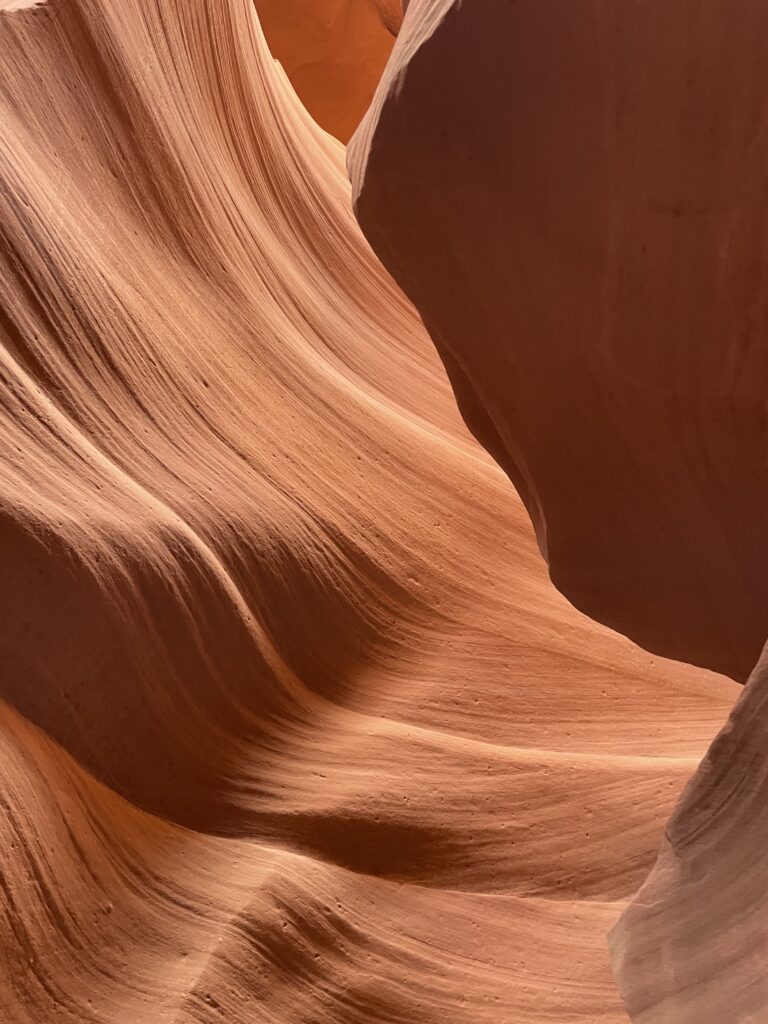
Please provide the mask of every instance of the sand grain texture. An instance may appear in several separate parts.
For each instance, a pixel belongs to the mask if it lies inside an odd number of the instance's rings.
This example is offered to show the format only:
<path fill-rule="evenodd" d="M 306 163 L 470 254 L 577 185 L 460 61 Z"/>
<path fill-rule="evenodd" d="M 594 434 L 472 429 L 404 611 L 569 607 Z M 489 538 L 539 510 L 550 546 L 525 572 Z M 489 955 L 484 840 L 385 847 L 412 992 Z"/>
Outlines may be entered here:
<path fill-rule="evenodd" d="M 0 18 L 0 533 L 4 573 L 0 593 L 0 1019 L 11 1024 L 322 1024 L 502 1024 L 618 1024 L 626 1019 L 610 975 L 605 935 L 647 873 L 675 798 L 728 711 L 737 686 L 709 673 L 657 659 L 573 610 L 548 580 L 524 509 L 502 472 L 465 429 L 441 364 L 413 308 L 374 257 L 353 219 L 342 146 L 313 124 L 268 48 L 249 0 L 70 0 Z"/>

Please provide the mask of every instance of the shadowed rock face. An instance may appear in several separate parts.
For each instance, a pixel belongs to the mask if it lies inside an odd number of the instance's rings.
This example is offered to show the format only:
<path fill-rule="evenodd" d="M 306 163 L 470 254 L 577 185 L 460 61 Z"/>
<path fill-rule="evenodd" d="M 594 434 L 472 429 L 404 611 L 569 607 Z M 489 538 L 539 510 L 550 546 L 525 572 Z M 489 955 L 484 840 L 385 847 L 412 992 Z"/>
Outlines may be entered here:
<path fill-rule="evenodd" d="M 768 8 L 755 0 L 665 3 L 413 0 L 383 83 L 348 153 L 358 218 L 379 256 L 415 303 L 444 361 L 467 424 L 517 484 L 556 584 L 577 606 L 655 650 L 746 679 L 768 630 L 768 573 L 765 398 L 768 370 L 766 277 Z M 612 933 L 614 967 L 627 1008 L 636 1024 L 746 1024 L 768 1020 L 765 844 L 768 833 L 768 675 L 764 654 L 728 723 L 707 754 L 671 817 L 656 867 Z"/>
<path fill-rule="evenodd" d="M 350 155 L 358 218 L 379 256 L 417 306 L 447 367 L 466 422 L 514 481 L 531 515 L 554 582 L 578 607 L 652 650 L 722 671 L 743 682 L 755 663 L 768 627 L 768 489 L 765 485 L 768 374 L 765 181 L 768 9 L 760 2 L 610 3 L 422 0 L 411 4 L 392 61 Z"/>

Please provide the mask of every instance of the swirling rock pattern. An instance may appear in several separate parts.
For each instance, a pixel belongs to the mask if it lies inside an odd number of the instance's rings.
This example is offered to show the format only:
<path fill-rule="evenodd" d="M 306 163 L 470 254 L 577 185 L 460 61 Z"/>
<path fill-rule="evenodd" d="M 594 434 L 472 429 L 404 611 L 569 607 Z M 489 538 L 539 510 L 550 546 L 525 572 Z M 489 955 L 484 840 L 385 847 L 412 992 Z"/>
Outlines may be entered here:
<path fill-rule="evenodd" d="M 295 1024 L 612 1022 L 625 1020 L 610 974 L 604 935 L 646 874 L 676 795 L 726 714 L 737 687 L 716 676 L 655 658 L 578 613 L 550 586 L 524 511 L 501 471 L 465 431 L 444 372 L 415 312 L 369 250 L 353 219 L 341 147 L 312 122 L 267 47 L 251 0 L 70 0 L 0 17 L 0 537 L 4 573 L 0 590 L 0 1019 L 11 1024 L 250 1024 L 254 1019 Z"/>
<path fill-rule="evenodd" d="M 768 7 L 756 2 L 635 3 L 413 0 L 371 111 L 349 147 L 357 214 L 377 253 L 419 309 L 445 363 L 467 424 L 518 485 L 554 581 L 579 607 L 656 651 L 746 678 L 765 639 L 768 605 L 765 558 L 766 306 L 765 188 Z M 764 654 L 730 720 L 696 773 L 667 827 L 658 865 L 612 934 L 614 961 L 627 1007 L 637 1024 L 744 1024 L 768 1020 L 765 913 L 766 667 Z"/>

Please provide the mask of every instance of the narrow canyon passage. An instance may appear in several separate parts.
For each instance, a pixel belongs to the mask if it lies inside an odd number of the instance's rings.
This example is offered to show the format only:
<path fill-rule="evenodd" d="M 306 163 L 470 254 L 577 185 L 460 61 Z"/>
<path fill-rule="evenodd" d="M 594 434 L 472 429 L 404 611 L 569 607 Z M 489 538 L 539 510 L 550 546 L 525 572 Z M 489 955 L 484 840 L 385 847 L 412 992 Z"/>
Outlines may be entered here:
<path fill-rule="evenodd" d="M 720 674 L 653 655 L 575 609 L 550 580 L 526 508 L 505 473 L 464 424 L 447 371 L 416 310 L 374 254 L 354 218 L 343 143 L 362 114 L 401 24 L 392 5 L 350 2 L 345 35 L 333 4 L 291 55 L 277 52 L 289 7 L 246 0 L 53 0 L 0 15 L 0 531 L 3 568 L 0 590 L 0 1019 L 11 1024 L 410 1024 L 627 1024 L 611 971 L 606 936 L 650 871 L 675 801 L 734 704 L 740 687 Z M 296 72 L 323 63 L 346 70 L 351 104 L 337 107 L 338 81 L 310 117 L 317 78 Z M 362 81 L 347 47 L 357 25 L 370 50 Z M 271 53 L 258 15 L 278 21 Z"/>

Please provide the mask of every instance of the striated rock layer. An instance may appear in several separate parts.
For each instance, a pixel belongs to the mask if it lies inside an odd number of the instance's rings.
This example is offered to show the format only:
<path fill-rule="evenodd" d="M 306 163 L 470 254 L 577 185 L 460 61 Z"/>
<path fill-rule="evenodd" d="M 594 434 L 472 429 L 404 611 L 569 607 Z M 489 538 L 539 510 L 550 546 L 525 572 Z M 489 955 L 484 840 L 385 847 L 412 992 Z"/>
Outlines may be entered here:
<path fill-rule="evenodd" d="M 745 678 L 758 657 L 768 626 L 765 460 L 766 404 L 765 201 L 768 8 L 759 2 L 635 3 L 413 0 L 372 109 L 351 145 L 349 159 L 359 220 L 379 256 L 419 309 L 445 364 L 466 422 L 515 483 L 529 511 L 554 582 L 575 604 L 653 650 Z M 627 1007 L 637 1024 L 744 1024 L 768 1020 L 764 888 L 766 758 L 765 655 L 727 724 L 674 811 L 656 868 L 612 935 L 615 967 Z"/>
<path fill-rule="evenodd" d="M 610 976 L 604 935 L 647 872 L 677 793 L 727 712 L 736 686 L 699 670 L 663 662 L 576 612 L 549 584 L 523 509 L 503 474 L 463 428 L 444 372 L 415 312 L 370 252 L 352 217 L 341 146 L 312 123 L 268 50 L 250 0 L 69 0 L 0 17 L 0 540 L 4 572 L 0 590 L 0 1019 L 15 1024 L 206 1024 L 217 1022 L 537 1024 L 626 1020 Z"/>

